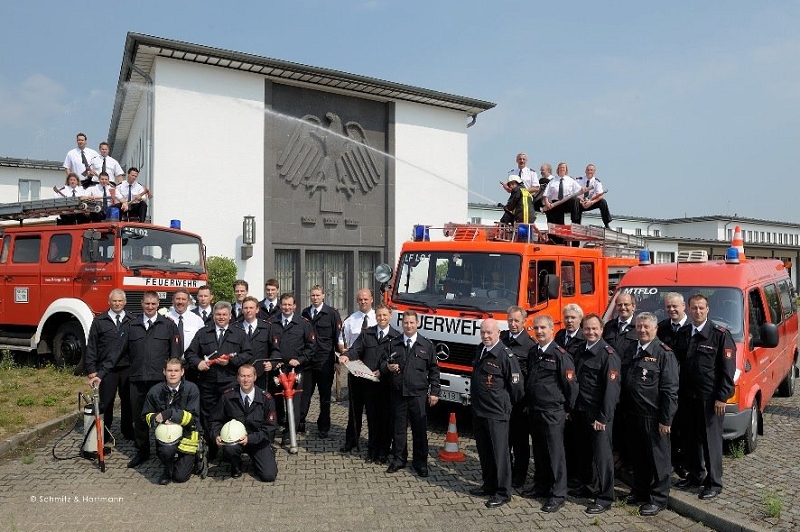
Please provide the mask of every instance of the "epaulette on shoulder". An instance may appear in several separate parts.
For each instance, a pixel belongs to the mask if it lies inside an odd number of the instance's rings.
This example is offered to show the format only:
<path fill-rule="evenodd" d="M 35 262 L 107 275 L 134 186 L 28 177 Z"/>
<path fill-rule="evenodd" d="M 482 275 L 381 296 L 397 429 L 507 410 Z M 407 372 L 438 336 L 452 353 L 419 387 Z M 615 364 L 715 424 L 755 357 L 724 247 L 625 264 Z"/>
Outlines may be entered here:
<path fill-rule="evenodd" d="M 659 342 L 660 346 L 666 351 L 672 351 L 671 347 L 668 345 L 662 342 Z"/>
<path fill-rule="evenodd" d="M 727 329 L 723 326 L 715 323 L 714 325 L 715 329 L 719 330 L 719 331 L 724 333 L 727 332 Z"/>
<path fill-rule="evenodd" d="M 230 393 L 234 391 L 235 387 L 231 387 L 229 388 L 228 388 L 223 391 L 223 395 Z"/>
<path fill-rule="evenodd" d="M 503 345 L 503 347 L 502 347 L 505 353 L 510 357 L 514 357 L 515 355 L 513 351 L 507 346 Z"/>
<path fill-rule="evenodd" d="M 267 400 L 271 400 L 272 399 L 272 395 L 268 392 L 264 390 L 262 390 L 263 395 Z"/>
<path fill-rule="evenodd" d="M 562 354 L 565 354 L 566 352 L 566 350 L 562 347 L 556 344 L 555 346 L 558 351 Z"/>
<path fill-rule="evenodd" d="M 605 348 L 606 352 L 610 355 L 615 353 L 615 352 L 614 348 L 607 344 L 606 343 Z"/>

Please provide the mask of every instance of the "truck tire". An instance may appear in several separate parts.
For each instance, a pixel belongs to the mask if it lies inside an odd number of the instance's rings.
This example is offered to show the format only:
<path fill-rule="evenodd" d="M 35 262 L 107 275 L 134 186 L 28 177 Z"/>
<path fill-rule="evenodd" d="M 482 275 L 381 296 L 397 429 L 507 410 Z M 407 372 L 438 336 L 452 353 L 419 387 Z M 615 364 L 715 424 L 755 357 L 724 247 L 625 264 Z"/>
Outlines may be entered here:
<path fill-rule="evenodd" d="M 794 395 L 795 382 L 796 378 L 796 370 L 794 362 L 790 368 L 784 380 L 780 384 L 777 391 L 780 396 L 786 397 L 790 397 Z"/>
<path fill-rule="evenodd" d="M 750 410 L 751 416 L 746 432 L 742 438 L 744 442 L 744 450 L 745 454 L 750 454 L 756 450 L 758 443 L 758 436 L 759 418 L 760 414 L 757 401 L 754 399 L 753 403 Z"/>
<path fill-rule="evenodd" d="M 53 344 L 54 364 L 58 367 L 68 367 L 75 366 L 75 375 L 82 375 L 84 371 L 85 336 L 82 328 L 77 321 L 71 320 L 60 325 L 54 337 Z"/>

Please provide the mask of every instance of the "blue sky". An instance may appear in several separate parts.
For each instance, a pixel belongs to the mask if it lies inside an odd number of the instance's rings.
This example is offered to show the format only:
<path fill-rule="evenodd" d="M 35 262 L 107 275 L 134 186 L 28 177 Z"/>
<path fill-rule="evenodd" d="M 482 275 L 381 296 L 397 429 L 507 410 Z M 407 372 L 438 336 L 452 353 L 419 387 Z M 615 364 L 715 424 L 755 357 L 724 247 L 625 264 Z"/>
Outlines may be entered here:
<path fill-rule="evenodd" d="M 566 161 L 575 177 L 591 162 L 608 189 L 612 213 L 663 218 L 723 214 L 800 223 L 797 207 L 800 182 L 792 173 L 798 169 L 800 101 L 800 1 L 619 1 L 483 2 L 354 0 L 274 2 L 138 1 L 123 4 L 71 1 L 53 7 L 50 1 L 32 0 L 5 5 L 0 29 L 0 156 L 62 161 L 78 130 L 88 133 L 91 147 L 107 137 L 126 33 L 132 31 L 344 71 L 495 102 L 497 107 L 480 115 L 469 133 L 470 200 L 489 203 L 506 199 L 497 182 L 513 167 L 516 152 L 527 151 L 532 167 Z"/>

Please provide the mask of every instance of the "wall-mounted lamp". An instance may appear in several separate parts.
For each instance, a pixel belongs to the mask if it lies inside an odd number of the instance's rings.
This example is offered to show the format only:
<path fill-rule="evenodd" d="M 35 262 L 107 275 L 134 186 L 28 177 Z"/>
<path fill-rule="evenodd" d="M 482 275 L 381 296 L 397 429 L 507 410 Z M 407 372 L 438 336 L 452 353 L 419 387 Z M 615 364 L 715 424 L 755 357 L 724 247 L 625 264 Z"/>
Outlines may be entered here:
<path fill-rule="evenodd" d="M 247 260 L 253 256 L 253 244 L 255 243 L 256 229 L 255 216 L 245 216 L 243 220 L 242 240 L 243 244 L 241 247 L 241 260 Z"/>

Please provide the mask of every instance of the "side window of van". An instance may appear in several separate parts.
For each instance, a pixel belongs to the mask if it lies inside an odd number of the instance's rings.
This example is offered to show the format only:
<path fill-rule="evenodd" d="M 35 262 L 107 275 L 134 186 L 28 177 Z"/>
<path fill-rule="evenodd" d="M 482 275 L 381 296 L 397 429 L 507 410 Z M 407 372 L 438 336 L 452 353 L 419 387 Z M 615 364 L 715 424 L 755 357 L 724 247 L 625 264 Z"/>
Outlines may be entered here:
<path fill-rule="evenodd" d="M 761 325 L 766 322 L 766 316 L 760 293 L 758 289 L 755 289 L 750 291 L 748 295 L 749 311 L 749 332 L 752 339 L 760 339 L 760 333 Z"/>
<path fill-rule="evenodd" d="M 592 294 L 595 292 L 594 263 L 590 262 L 580 262 L 580 287 L 582 295 Z"/>
<path fill-rule="evenodd" d="M 572 261 L 562 261 L 561 266 L 561 274 L 562 296 L 575 296 L 575 263 Z"/>
<path fill-rule="evenodd" d="M 774 284 L 769 284 L 764 286 L 764 290 L 770 314 L 770 322 L 777 324 L 782 321 L 782 316 L 780 306 L 780 302 L 777 289 Z"/>
<path fill-rule="evenodd" d="M 8 261 L 8 257 L 10 248 L 11 240 L 11 235 L 4 235 L 2 243 L 2 251 L 0 251 L 0 263 L 5 263 Z"/>
<path fill-rule="evenodd" d="M 16 238 L 12 255 L 12 262 L 17 263 L 35 263 L 39 262 L 41 242 L 41 237 L 37 236 L 33 237 L 20 237 Z"/>
<path fill-rule="evenodd" d="M 784 319 L 788 319 L 793 312 L 790 285 L 787 280 L 783 280 L 778 283 L 778 286 L 781 304 Z"/>

